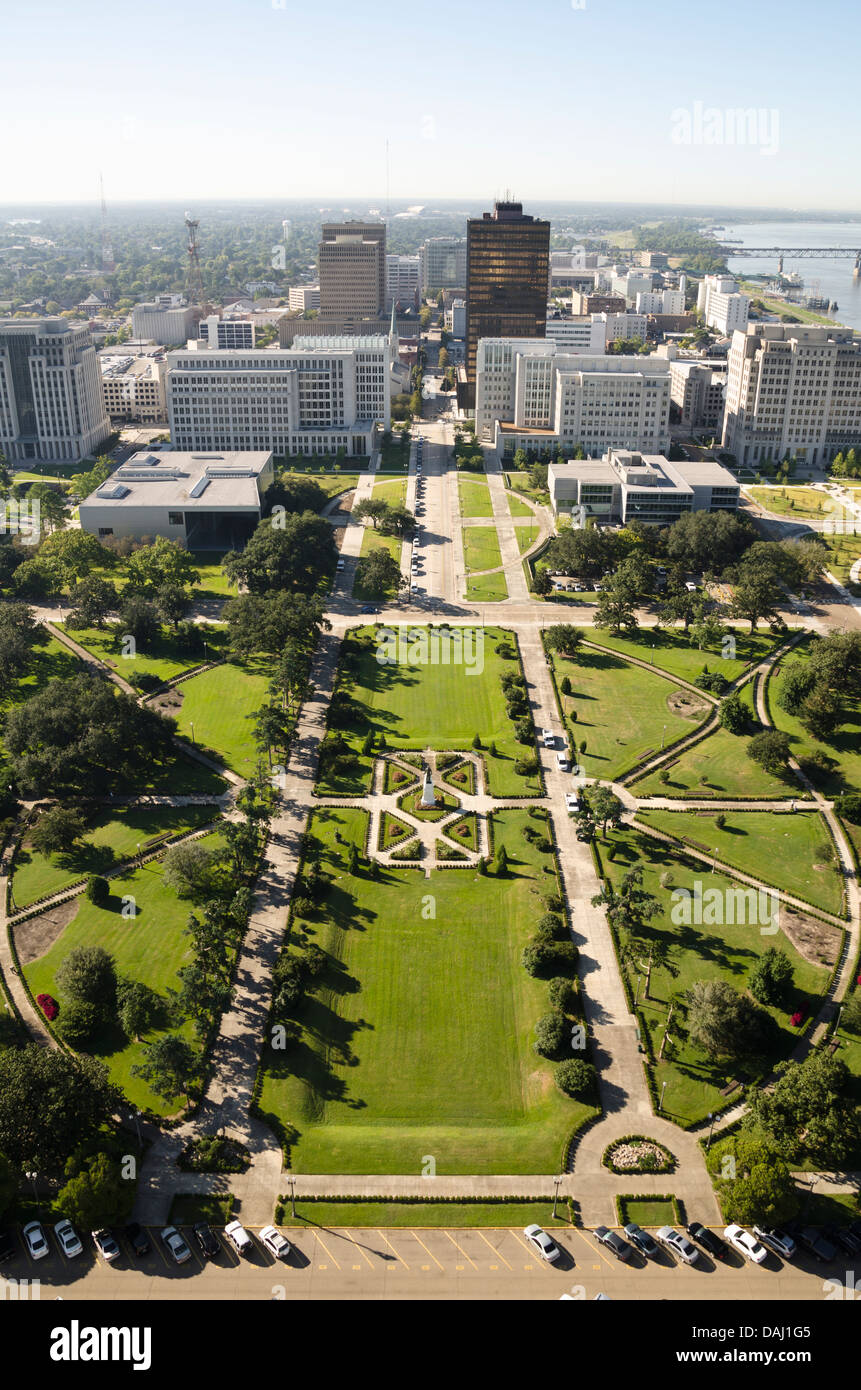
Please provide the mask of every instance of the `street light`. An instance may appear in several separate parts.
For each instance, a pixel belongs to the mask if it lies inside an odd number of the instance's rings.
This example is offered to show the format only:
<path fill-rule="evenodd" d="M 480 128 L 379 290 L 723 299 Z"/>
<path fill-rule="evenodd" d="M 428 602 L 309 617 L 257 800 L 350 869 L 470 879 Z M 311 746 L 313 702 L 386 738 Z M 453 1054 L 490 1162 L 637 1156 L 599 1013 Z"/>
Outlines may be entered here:
<path fill-rule="evenodd" d="M 663 1099 L 666 1086 L 666 1079 L 662 1084 L 660 1099 L 659 1104 L 659 1112 L 663 1110 Z"/>
<path fill-rule="evenodd" d="M 291 1172 L 289 1182 L 290 1180 L 290 1189 L 291 1211 L 293 1217 L 295 1218 L 296 1214 L 295 1201 L 295 1179 Z"/>
<path fill-rule="evenodd" d="M 711 870 L 711 874 L 715 873 L 716 861 L 716 856 L 718 851 L 718 847 L 713 848 L 713 861 Z"/>
<path fill-rule="evenodd" d="M 190 721 L 190 728 L 192 741 L 193 745 L 195 744 L 194 729 L 194 725 L 193 721 Z"/>
<path fill-rule="evenodd" d="M 552 1216 L 555 1220 L 557 1216 L 557 1205 L 559 1189 L 562 1180 L 561 1175 L 558 1175 L 553 1177 L 554 1187 L 554 1196 Z"/>
<path fill-rule="evenodd" d="M 664 724 L 663 729 L 661 743 L 661 750 L 663 750 L 664 746 L 666 730 L 666 724 Z"/>
<path fill-rule="evenodd" d="M 709 1151 L 712 1138 L 712 1134 L 715 1116 L 713 1112 L 709 1112 L 708 1117 L 710 1123 L 710 1127 L 707 1142 L 706 1151 Z"/>

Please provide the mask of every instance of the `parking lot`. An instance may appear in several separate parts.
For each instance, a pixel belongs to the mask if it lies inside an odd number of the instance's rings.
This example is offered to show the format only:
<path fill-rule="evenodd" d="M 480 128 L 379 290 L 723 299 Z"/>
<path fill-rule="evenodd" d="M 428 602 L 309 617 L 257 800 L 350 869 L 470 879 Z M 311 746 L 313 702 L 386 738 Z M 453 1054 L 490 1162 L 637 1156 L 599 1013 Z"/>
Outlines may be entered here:
<path fill-rule="evenodd" d="M 687 1267 L 663 1249 L 656 1261 L 635 1254 L 630 1264 L 621 1264 L 597 1244 L 591 1232 L 574 1227 L 552 1231 L 562 1253 L 558 1263 L 549 1266 L 532 1249 L 519 1228 L 351 1228 L 303 1226 L 282 1228 L 293 1248 L 289 1260 L 276 1261 L 261 1245 L 252 1227 L 253 1252 L 241 1259 L 218 1229 L 219 1255 L 205 1262 L 188 1227 L 179 1228 L 193 1254 L 191 1260 L 178 1267 L 161 1244 L 158 1230 L 149 1230 L 152 1248 L 148 1256 L 136 1257 L 120 1234 L 121 1258 L 107 1266 L 86 1241 L 84 1254 L 71 1261 L 62 1257 L 45 1222 L 52 1253 L 38 1262 L 29 1258 L 18 1230 L 13 1234 L 19 1250 L 1 1269 L 4 1279 L 40 1280 L 40 1299 L 191 1299 L 462 1298 L 559 1299 L 566 1293 L 577 1299 L 593 1299 L 599 1292 L 617 1299 L 680 1299 L 713 1300 L 807 1299 L 820 1301 L 843 1285 L 850 1299 L 861 1271 L 850 1271 L 846 1258 L 824 1266 L 803 1255 L 788 1263 L 771 1254 L 765 1264 L 753 1267 L 732 1251 L 725 1263 L 716 1263 L 702 1251 L 697 1264 Z"/>

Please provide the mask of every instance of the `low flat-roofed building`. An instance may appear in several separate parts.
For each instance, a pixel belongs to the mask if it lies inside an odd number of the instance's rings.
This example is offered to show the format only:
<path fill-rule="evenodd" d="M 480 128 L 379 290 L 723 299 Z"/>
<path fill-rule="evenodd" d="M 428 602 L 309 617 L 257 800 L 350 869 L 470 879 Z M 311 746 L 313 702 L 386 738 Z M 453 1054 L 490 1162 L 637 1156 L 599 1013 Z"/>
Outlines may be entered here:
<path fill-rule="evenodd" d="M 548 483 L 554 512 L 575 515 L 582 525 L 590 518 L 603 523 L 626 524 L 633 520 L 655 525 L 668 525 L 687 512 L 698 511 L 737 510 L 740 487 L 731 473 L 717 462 L 694 460 L 671 463 L 665 456 L 611 448 L 601 459 L 576 460 L 548 466 Z"/>
<path fill-rule="evenodd" d="M 80 505 L 81 529 L 102 539 L 113 536 L 138 538 L 162 536 L 185 544 L 189 549 L 220 550 L 243 547 L 261 519 L 263 494 L 274 479 L 272 452 L 226 452 L 212 451 L 149 453 L 145 451 L 132 456 Z"/>
<path fill-rule="evenodd" d="M 143 355 L 124 354 L 116 349 L 102 351 L 99 356 L 105 410 L 112 423 L 136 422 L 143 424 L 167 424 L 167 412 L 165 382 L 166 374 L 166 362 L 163 351 L 160 358 L 149 352 Z"/>

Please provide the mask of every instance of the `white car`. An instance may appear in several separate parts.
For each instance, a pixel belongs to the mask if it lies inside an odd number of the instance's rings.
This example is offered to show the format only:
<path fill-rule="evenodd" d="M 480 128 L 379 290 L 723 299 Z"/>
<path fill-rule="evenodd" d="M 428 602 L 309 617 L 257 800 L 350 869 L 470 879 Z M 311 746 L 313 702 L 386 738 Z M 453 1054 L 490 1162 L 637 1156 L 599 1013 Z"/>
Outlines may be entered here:
<path fill-rule="evenodd" d="M 569 759 L 567 751 L 557 751 L 556 755 L 557 769 L 564 772 L 569 771 Z"/>
<path fill-rule="evenodd" d="M 342 558 L 338 559 L 336 567 L 338 571 L 343 571 L 345 567 L 345 560 Z"/>
<path fill-rule="evenodd" d="M 700 1253 L 696 1247 L 682 1235 L 668 1225 L 659 1229 L 656 1233 L 656 1239 L 667 1248 L 677 1255 L 685 1264 L 693 1264 L 698 1261 Z"/>
<path fill-rule="evenodd" d="M 168 1225 L 161 1233 L 161 1238 L 163 1243 L 175 1262 L 180 1265 L 191 1259 L 191 1250 L 176 1228 Z"/>
<path fill-rule="evenodd" d="M 64 1218 L 54 1225 L 54 1234 L 64 1255 L 71 1259 L 81 1254 L 83 1250 L 82 1244 L 71 1223 L 68 1219 Z"/>
<path fill-rule="evenodd" d="M 580 810 L 580 801 L 579 796 L 575 793 L 567 793 L 565 796 L 566 809 L 568 813 L 573 814 Z"/>
<path fill-rule="evenodd" d="M 549 729 L 543 729 L 541 735 L 542 741 L 544 746 L 550 748 L 555 746 L 556 739 L 554 733 Z"/>
<path fill-rule="evenodd" d="M 291 1246 L 288 1240 L 271 1224 L 261 1229 L 259 1236 L 261 1243 L 276 1259 L 287 1259 L 291 1252 Z"/>
<path fill-rule="evenodd" d="M 33 1260 L 40 1260 L 49 1254 L 49 1247 L 40 1222 L 34 1221 L 24 1226 L 22 1233 L 26 1243 L 28 1252 Z"/>
<path fill-rule="evenodd" d="M 731 1224 L 725 1229 L 724 1237 L 736 1250 L 753 1263 L 760 1264 L 767 1258 L 767 1250 L 756 1238 L 737 1224 Z"/>
<path fill-rule="evenodd" d="M 236 1250 L 241 1255 L 250 1255 L 253 1249 L 252 1241 L 248 1233 L 237 1219 L 225 1226 L 225 1234 L 231 1242 Z"/>
<path fill-rule="evenodd" d="M 554 1263 L 560 1258 L 560 1250 L 545 1231 L 539 1225 L 531 1225 L 524 1228 L 523 1234 L 537 1253 L 547 1262 Z"/>
<path fill-rule="evenodd" d="M 92 1233 L 92 1239 L 99 1253 L 105 1261 L 109 1263 L 119 1258 L 121 1253 L 120 1248 L 110 1230 L 106 1228 L 102 1228 Z"/>

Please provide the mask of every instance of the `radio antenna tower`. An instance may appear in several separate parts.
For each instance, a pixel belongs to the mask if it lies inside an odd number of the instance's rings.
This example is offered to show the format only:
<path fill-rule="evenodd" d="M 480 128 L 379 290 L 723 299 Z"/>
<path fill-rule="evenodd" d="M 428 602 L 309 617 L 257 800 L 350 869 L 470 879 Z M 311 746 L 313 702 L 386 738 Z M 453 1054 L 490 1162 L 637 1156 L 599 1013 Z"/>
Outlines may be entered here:
<path fill-rule="evenodd" d="M 186 282 L 186 290 L 190 304 L 203 305 L 204 301 L 204 294 L 197 236 L 199 225 L 199 219 L 192 218 L 190 212 L 185 213 L 185 223 L 188 233 L 187 251 L 188 255 L 188 268 Z"/>
<path fill-rule="evenodd" d="M 104 193 L 103 177 L 100 172 L 99 180 L 100 184 L 102 269 L 105 273 L 113 273 L 115 266 L 114 256 L 108 228 L 106 203 Z"/>

